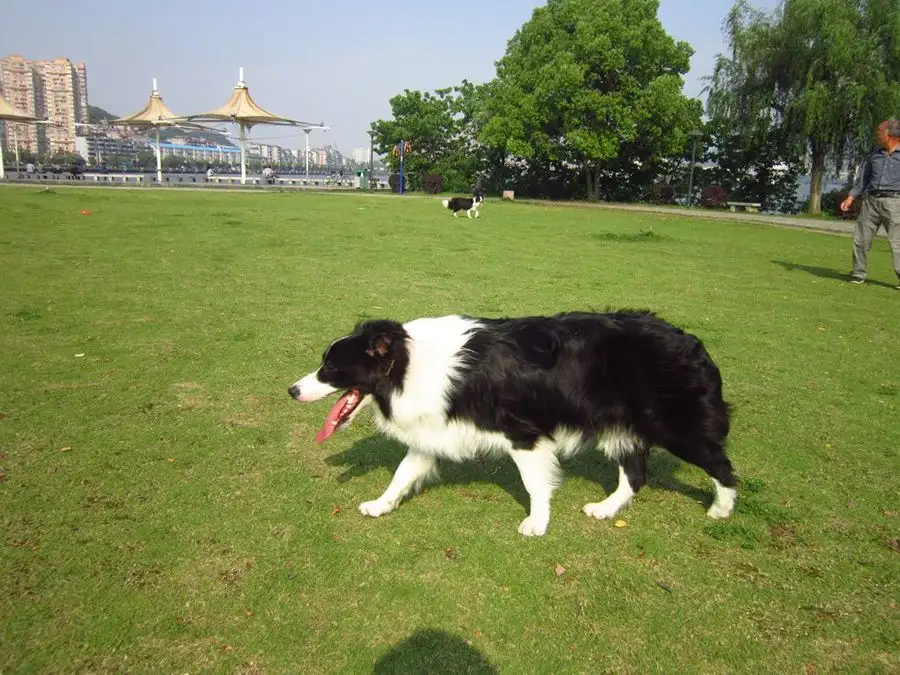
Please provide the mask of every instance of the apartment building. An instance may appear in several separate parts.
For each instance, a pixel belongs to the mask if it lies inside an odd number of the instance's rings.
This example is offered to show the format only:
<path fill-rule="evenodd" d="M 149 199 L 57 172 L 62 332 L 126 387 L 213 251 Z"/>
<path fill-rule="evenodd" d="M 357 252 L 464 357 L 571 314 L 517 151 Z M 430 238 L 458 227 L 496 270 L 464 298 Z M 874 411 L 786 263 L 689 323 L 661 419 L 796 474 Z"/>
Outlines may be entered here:
<path fill-rule="evenodd" d="M 75 137 L 79 134 L 77 124 L 88 123 L 88 98 L 86 69 L 84 64 L 71 62 L 67 57 L 48 60 L 29 60 L 17 54 L 0 58 L 0 91 L 12 105 L 21 110 L 52 123 L 38 125 L 5 123 L 4 136 L 7 145 L 12 145 L 13 141 L 22 149 L 45 155 L 52 155 L 60 152 L 75 153 Z"/>

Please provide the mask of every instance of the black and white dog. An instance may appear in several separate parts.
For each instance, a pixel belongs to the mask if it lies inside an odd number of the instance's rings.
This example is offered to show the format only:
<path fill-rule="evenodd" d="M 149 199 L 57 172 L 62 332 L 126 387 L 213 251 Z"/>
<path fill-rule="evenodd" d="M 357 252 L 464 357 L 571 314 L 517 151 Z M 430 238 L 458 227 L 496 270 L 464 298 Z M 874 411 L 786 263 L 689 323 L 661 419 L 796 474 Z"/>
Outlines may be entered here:
<path fill-rule="evenodd" d="M 326 348 L 321 366 L 291 386 L 288 393 L 299 402 L 311 402 L 343 390 L 315 440 L 320 443 L 351 421 L 364 405 L 375 401 L 375 419 L 380 430 L 410 447 L 383 495 L 358 506 L 362 514 L 377 517 L 390 512 L 436 474 L 437 459 L 462 461 L 483 453 L 506 453 L 514 460 L 530 497 L 530 512 L 518 529 L 525 536 L 541 536 L 548 528 L 552 492 L 563 482 L 559 460 L 594 447 L 619 464 L 618 488 L 603 501 L 584 505 L 583 512 L 597 519 L 612 518 L 644 484 L 650 447 L 659 446 L 706 471 L 712 477 L 716 494 L 707 515 L 726 519 L 734 508 L 737 482 L 723 448 L 729 429 L 729 405 L 723 400 L 721 374 L 699 339 L 646 312 L 625 311 L 610 313 L 569 313 L 551 317 L 480 319 L 454 315 L 414 320 L 404 324 L 388 320 L 367 321 Z"/>
<path fill-rule="evenodd" d="M 475 218 L 479 217 L 479 207 L 484 201 L 482 193 L 476 192 L 472 198 L 454 197 L 450 199 L 441 200 L 443 207 L 452 210 L 454 217 L 457 217 L 459 211 L 466 211 L 468 218 L 472 219 L 472 213 L 475 213 Z"/>

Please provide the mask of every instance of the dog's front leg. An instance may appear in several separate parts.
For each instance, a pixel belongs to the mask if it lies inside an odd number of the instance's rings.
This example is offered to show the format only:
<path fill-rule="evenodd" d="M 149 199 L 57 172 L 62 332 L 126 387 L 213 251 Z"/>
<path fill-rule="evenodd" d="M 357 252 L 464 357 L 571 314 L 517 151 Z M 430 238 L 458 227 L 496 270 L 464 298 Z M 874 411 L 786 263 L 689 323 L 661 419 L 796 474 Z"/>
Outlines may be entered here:
<path fill-rule="evenodd" d="M 525 536 L 543 536 L 546 532 L 550 517 L 550 503 L 553 491 L 563 482 L 561 472 L 552 441 L 543 440 L 538 442 L 532 450 L 511 450 L 510 454 L 518 468 L 524 484 L 530 498 L 530 509 L 529 516 L 523 520 L 519 526 L 518 531 Z"/>
<path fill-rule="evenodd" d="M 419 490 L 423 483 L 437 473 L 437 462 L 434 456 L 414 451 L 410 449 L 398 467 L 387 489 L 378 499 L 359 504 L 359 509 L 362 514 L 374 517 L 378 517 L 394 510 L 402 499 Z"/>

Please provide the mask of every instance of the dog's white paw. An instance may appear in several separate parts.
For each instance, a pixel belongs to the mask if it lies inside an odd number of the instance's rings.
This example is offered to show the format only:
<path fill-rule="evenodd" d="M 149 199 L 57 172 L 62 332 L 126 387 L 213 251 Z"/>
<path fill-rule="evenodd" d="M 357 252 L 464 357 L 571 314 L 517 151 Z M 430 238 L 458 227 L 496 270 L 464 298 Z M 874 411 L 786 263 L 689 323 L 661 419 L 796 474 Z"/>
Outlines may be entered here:
<path fill-rule="evenodd" d="M 361 503 L 358 508 L 361 514 L 372 517 L 379 517 L 392 511 L 394 507 L 389 503 L 379 499 Z"/>
<path fill-rule="evenodd" d="M 597 519 L 609 519 L 614 517 L 618 512 L 622 506 L 618 501 L 614 501 L 609 498 L 599 503 L 590 503 L 585 505 L 582 510 L 587 515 Z"/>
<path fill-rule="evenodd" d="M 539 519 L 529 516 L 522 521 L 518 528 L 518 532 L 526 537 L 537 536 L 543 536 L 547 530 L 549 522 L 547 519 Z"/>
<path fill-rule="evenodd" d="M 724 519 L 730 517 L 733 509 L 733 505 L 716 503 L 712 503 L 714 504 L 708 509 L 707 513 L 708 517 L 715 519 Z"/>

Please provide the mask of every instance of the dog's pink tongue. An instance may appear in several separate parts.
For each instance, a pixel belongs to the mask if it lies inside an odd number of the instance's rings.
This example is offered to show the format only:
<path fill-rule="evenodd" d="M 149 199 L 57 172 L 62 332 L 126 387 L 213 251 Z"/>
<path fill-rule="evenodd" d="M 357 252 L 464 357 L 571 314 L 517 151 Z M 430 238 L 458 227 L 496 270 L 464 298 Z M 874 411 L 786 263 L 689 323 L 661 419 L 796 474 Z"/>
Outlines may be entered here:
<path fill-rule="evenodd" d="M 347 400 L 352 394 L 350 391 L 338 400 L 330 410 L 321 429 L 320 429 L 315 438 L 318 445 L 322 443 L 335 433 L 337 429 L 339 416 L 344 407 Z"/>

